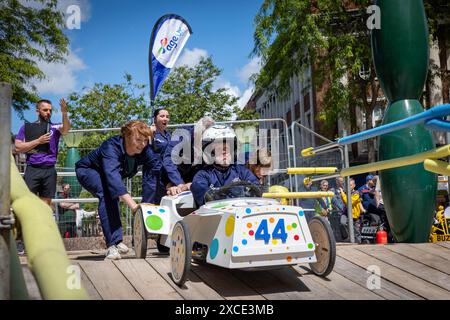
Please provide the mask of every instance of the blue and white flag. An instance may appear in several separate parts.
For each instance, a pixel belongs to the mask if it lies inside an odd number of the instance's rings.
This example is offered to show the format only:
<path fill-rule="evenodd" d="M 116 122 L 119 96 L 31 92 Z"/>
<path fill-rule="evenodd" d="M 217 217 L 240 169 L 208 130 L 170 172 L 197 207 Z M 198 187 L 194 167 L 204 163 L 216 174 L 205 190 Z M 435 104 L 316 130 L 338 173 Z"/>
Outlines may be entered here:
<path fill-rule="evenodd" d="M 151 100 L 153 102 L 163 82 L 173 67 L 189 37 L 192 33 L 192 30 L 189 24 L 181 17 L 175 14 L 167 14 L 158 19 L 153 29 L 150 41 L 149 58 L 150 86 L 150 94 Z"/>

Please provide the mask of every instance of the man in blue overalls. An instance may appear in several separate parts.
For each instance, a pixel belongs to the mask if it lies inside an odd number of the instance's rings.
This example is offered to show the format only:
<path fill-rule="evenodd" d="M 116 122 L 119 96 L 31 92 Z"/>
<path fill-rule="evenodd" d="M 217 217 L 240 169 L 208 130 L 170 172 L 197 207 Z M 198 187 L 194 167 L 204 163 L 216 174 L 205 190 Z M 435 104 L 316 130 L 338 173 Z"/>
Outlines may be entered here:
<path fill-rule="evenodd" d="M 243 165 L 238 164 L 234 164 L 232 155 L 234 146 L 236 141 L 236 136 L 232 128 L 219 125 L 215 125 L 205 130 L 202 139 L 204 151 L 204 159 L 207 164 L 204 169 L 200 170 L 194 177 L 191 187 L 191 191 L 197 205 L 200 206 L 206 203 L 204 197 L 208 190 L 225 186 L 238 181 L 246 181 L 259 186 L 259 180 L 252 172 Z"/>

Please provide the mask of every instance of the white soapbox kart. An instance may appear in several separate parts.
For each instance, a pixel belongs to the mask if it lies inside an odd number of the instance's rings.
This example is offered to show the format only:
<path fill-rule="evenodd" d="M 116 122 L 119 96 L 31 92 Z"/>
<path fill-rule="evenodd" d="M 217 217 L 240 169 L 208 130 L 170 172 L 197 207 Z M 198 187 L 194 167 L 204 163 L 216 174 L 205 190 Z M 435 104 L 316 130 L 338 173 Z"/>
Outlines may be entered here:
<path fill-rule="evenodd" d="M 315 216 L 308 223 L 302 207 L 281 204 L 277 200 L 262 198 L 260 188 L 247 182 L 236 182 L 225 187 L 208 191 L 205 197 L 206 203 L 197 209 L 192 194 L 188 191 L 175 196 L 164 196 L 159 206 L 148 204 L 141 204 L 135 215 L 133 226 L 133 239 L 136 258 L 146 258 L 148 238 L 156 239 L 159 252 L 170 252 L 172 278 L 180 287 L 185 281 L 190 268 L 192 258 L 229 269 L 248 269 L 277 267 L 297 264 L 308 263 L 313 273 L 323 277 L 327 276 L 333 269 L 336 257 L 335 241 L 329 223 L 324 218 Z"/>

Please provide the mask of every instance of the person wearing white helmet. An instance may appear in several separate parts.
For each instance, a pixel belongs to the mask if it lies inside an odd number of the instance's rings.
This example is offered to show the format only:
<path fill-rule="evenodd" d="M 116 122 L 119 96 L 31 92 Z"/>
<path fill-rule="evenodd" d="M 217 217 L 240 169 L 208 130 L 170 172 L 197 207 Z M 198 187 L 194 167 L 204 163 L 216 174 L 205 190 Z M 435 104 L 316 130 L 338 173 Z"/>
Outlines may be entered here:
<path fill-rule="evenodd" d="M 207 191 L 211 188 L 217 188 L 225 186 L 238 181 L 246 181 L 259 186 L 259 180 L 252 172 L 243 165 L 234 163 L 234 159 L 236 140 L 236 136 L 233 129 L 227 126 L 219 125 L 213 125 L 203 132 L 202 138 L 203 158 L 207 165 L 195 175 L 191 186 L 191 190 L 198 207 L 205 203 L 204 197 Z"/>

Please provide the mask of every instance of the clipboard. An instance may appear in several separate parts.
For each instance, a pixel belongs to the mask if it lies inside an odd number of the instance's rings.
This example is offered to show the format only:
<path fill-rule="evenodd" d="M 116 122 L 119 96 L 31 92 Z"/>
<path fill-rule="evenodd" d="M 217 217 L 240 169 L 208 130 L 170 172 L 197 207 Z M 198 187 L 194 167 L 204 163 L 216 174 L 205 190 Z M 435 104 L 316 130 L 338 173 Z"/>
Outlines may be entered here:
<path fill-rule="evenodd" d="M 43 135 L 49 132 L 50 132 L 50 122 L 41 121 L 40 122 L 26 123 L 25 124 L 25 141 L 31 141 L 37 139 Z M 49 151 L 49 143 L 44 143 L 46 144 L 41 144 L 39 145 L 27 152 L 28 154 L 43 153 L 48 153 Z"/>

